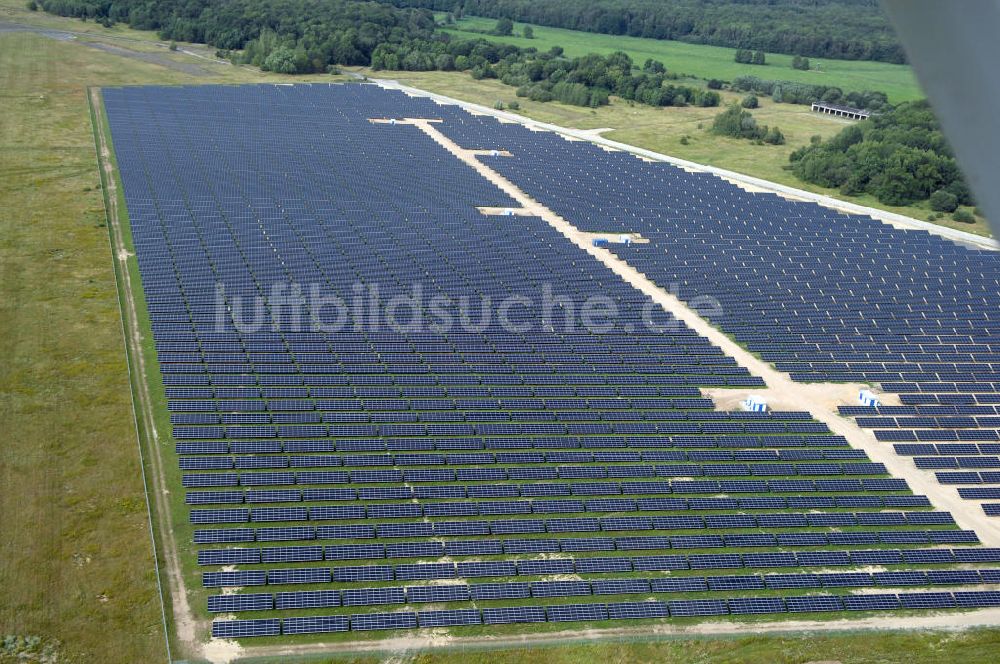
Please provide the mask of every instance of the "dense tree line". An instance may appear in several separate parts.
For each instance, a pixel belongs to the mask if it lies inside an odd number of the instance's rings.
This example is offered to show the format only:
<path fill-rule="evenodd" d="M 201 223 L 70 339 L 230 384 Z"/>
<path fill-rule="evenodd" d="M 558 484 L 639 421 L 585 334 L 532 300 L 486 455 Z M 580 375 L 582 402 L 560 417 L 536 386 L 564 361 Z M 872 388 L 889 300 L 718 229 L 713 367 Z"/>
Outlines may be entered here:
<path fill-rule="evenodd" d="M 516 87 L 518 96 L 541 102 L 555 100 L 570 104 L 594 107 L 607 104 L 611 95 L 655 106 L 718 106 L 721 97 L 716 92 L 670 83 L 671 77 L 661 62 L 647 60 L 641 69 L 636 68 L 629 55 L 619 52 L 604 56 L 593 54 L 571 59 L 563 57 L 561 48 L 555 47 L 545 52 L 481 40 L 446 40 L 428 43 L 410 41 L 398 44 L 382 44 L 373 51 L 371 65 L 374 69 L 403 70 L 452 70 L 469 71 L 475 79 L 495 78 L 508 85 Z"/>
<path fill-rule="evenodd" d="M 321 72 L 333 64 L 368 65 L 372 53 L 380 43 L 397 43 L 407 39 L 433 40 L 435 27 L 432 14 L 425 9 L 399 9 L 387 4 L 347 0 L 39 0 L 43 10 L 60 15 L 126 23 L 133 28 L 158 31 L 160 39 L 205 43 L 224 51 L 246 48 L 247 62 L 269 69 L 290 73 Z"/>
<path fill-rule="evenodd" d="M 420 7 L 492 18 L 503 18 L 549 26 L 590 32 L 674 40 L 805 56 L 900 63 L 905 61 L 904 52 L 876 0 L 590 0 L 575 0 L 390 0 L 399 6 Z"/>
<path fill-rule="evenodd" d="M 801 104 L 811 104 L 817 101 L 846 104 L 855 107 L 875 111 L 886 108 L 888 104 L 886 94 L 876 91 L 866 91 L 845 93 L 838 87 L 808 84 L 789 81 L 767 80 L 752 76 L 739 76 L 730 84 L 734 90 L 754 93 L 771 97 L 774 102 Z"/>
<path fill-rule="evenodd" d="M 817 141 L 792 153 L 790 157 L 793 171 L 800 179 L 827 187 L 838 188 L 845 194 L 870 193 L 886 205 L 906 205 L 930 198 L 935 210 L 952 211 L 956 205 L 973 205 L 972 198 L 933 112 L 926 101 L 906 103 L 846 128 L 827 142 Z"/>
<path fill-rule="evenodd" d="M 648 59 L 641 71 L 636 69 L 628 54 L 619 52 L 604 56 L 593 54 L 569 60 L 557 57 L 551 52 L 502 61 L 495 71 L 502 82 L 518 87 L 517 95 L 539 101 L 554 99 L 570 104 L 595 106 L 607 104 L 609 94 L 654 106 L 717 106 L 721 100 L 718 93 L 697 88 L 668 83 L 668 75 L 662 63 Z"/>
<path fill-rule="evenodd" d="M 610 94 L 656 106 L 697 104 L 703 106 L 719 105 L 718 93 L 667 83 L 670 77 L 662 63 L 648 59 L 640 71 L 625 53 L 565 58 L 558 46 L 542 54 L 535 49 L 498 44 L 482 39 L 455 39 L 436 31 L 432 13 L 425 9 L 399 9 L 387 4 L 346 0 L 41 0 L 43 8 L 51 13 L 114 22 L 125 22 L 136 28 L 157 30 L 164 40 L 208 43 L 230 54 L 235 61 L 255 65 L 266 70 L 291 74 L 329 71 L 336 65 L 368 65 L 376 69 L 422 71 L 430 70 L 467 71 L 475 78 L 496 78 L 518 89 L 518 95 L 540 101 L 557 100 L 586 107 L 607 104 Z M 510 20 L 500 20 L 496 32 L 509 32 L 512 28 Z"/>

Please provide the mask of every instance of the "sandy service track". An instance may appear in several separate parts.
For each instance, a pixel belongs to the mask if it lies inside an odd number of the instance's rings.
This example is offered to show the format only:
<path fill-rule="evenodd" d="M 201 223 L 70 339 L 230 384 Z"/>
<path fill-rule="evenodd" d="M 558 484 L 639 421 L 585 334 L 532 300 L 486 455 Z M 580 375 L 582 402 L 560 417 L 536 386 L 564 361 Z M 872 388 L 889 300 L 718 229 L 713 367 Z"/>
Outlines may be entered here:
<path fill-rule="evenodd" d="M 94 111 L 95 127 L 98 143 L 98 157 L 107 189 L 108 218 L 111 225 L 114 259 L 118 262 L 122 283 L 125 342 L 129 347 L 130 355 L 136 373 L 133 383 L 136 400 L 133 404 L 137 418 L 141 419 L 146 440 L 139 439 L 140 449 L 150 453 L 141 456 L 149 462 L 150 476 L 153 492 L 151 517 L 156 520 L 157 532 L 163 543 L 162 549 L 168 580 L 175 627 L 179 639 L 186 647 L 197 649 L 195 622 L 187 597 L 187 592 L 178 556 L 178 549 L 166 503 L 169 494 L 153 409 L 153 402 L 148 385 L 148 371 L 143 353 L 137 306 L 134 294 L 140 285 L 132 283 L 128 265 L 130 254 L 125 243 L 118 205 L 117 188 L 109 143 L 103 127 L 104 106 L 98 89 L 90 89 L 90 100 Z"/>

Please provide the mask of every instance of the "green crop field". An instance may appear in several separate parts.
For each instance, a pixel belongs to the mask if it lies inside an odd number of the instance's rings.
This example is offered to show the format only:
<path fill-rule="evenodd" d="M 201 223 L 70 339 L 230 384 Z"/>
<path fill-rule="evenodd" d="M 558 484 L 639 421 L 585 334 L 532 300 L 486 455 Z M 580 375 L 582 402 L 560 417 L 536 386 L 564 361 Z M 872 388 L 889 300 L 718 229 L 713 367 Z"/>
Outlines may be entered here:
<path fill-rule="evenodd" d="M 734 63 L 734 49 L 672 41 L 591 33 L 533 25 L 534 39 L 520 37 L 524 24 L 515 24 L 513 37 L 505 37 L 477 34 L 469 30 L 492 30 L 495 20 L 476 17 L 465 17 L 452 26 L 445 26 L 443 30 L 457 37 L 475 38 L 479 37 L 523 47 L 534 47 L 543 51 L 555 46 L 563 47 L 567 56 L 575 57 L 591 53 L 606 54 L 623 50 L 640 66 L 648 57 L 663 62 L 669 71 L 707 79 L 731 80 L 739 75 L 753 75 L 763 79 L 786 80 L 821 85 L 837 86 L 846 91 L 879 90 L 885 92 L 892 103 L 922 98 L 923 94 L 909 66 L 867 61 L 852 61 L 811 58 L 812 70 L 802 71 L 791 68 L 792 55 L 767 54 L 767 63 L 764 67 Z"/>

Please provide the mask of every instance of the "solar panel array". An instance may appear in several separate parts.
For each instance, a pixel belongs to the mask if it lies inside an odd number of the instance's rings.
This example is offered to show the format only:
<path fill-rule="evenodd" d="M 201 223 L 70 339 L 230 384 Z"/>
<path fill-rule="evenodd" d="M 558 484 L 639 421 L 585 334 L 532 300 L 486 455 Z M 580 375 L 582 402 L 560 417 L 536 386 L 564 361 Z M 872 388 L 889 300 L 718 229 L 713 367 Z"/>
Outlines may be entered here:
<path fill-rule="evenodd" d="M 897 579 L 856 570 L 874 565 L 909 574 L 907 586 L 997 583 L 995 571 L 983 567 L 1000 559 L 927 501 L 805 413 L 718 412 L 699 387 L 761 385 L 729 357 L 678 322 L 665 333 L 644 325 L 651 302 L 536 217 L 486 217 L 476 206 L 514 206 L 514 202 L 412 125 L 371 123 L 369 118 L 439 117 L 441 131 L 517 149 L 507 163 L 554 169 L 563 177 L 586 163 L 599 170 L 608 166 L 589 146 L 576 143 L 558 168 L 528 145 L 562 146 L 561 138 L 471 118 L 464 111 L 365 85 L 110 88 L 104 92 L 170 416 L 208 612 L 237 616 L 213 622 L 213 635 L 226 638 L 388 629 L 820 611 L 991 605 L 989 592 L 895 593 Z M 612 331 L 553 324 L 526 306 L 507 311 L 521 331 L 490 318 L 476 329 L 420 330 L 376 325 L 393 297 L 412 296 L 414 283 L 429 297 L 536 298 L 547 287 L 577 302 L 597 293 L 610 299 L 619 313 Z M 671 168 L 649 166 L 673 184 L 657 192 L 665 238 L 672 231 L 677 196 L 730 190 Z M 792 595 L 868 586 L 886 589 L 871 606 L 840 591 L 801 608 Z M 348 303 L 344 324 L 331 330 L 329 302 L 309 298 L 312 284 Z M 355 308 L 359 283 L 366 298 L 377 284 L 382 299 L 370 312 Z M 588 197 L 563 213 L 586 228 Z M 927 565 L 950 566 L 964 574 L 932 577 Z M 709 204 L 697 199 L 683 207 L 694 218 Z M 256 301 L 269 320 L 256 326 Z"/>
<path fill-rule="evenodd" d="M 901 230 L 865 216 L 852 215 L 767 193 L 749 193 L 711 174 L 686 172 L 667 164 L 642 162 L 630 155 L 498 123 L 489 118 L 473 117 L 442 125 L 442 130 L 467 148 L 484 142 L 474 136 L 488 136 L 494 147 L 511 152 L 511 156 L 481 156 L 482 160 L 583 231 L 639 233 L 650 242 L 608 247 L 635 268 L 691 304 L 711 298 L 720 305 L 710 317 L 725 332 L 799 382 L 851 381 L 878 384 L 886 391 L 898 394 L 903 405 L 873 408 L 845 405 L 842 413 L 859 417 L 859 425 L 874 429 L 877 439 L 890 442 L 939 443 L 986 443 L 990 451 L 970 452 L 976 458 L 928 460 L 918 468 L 999 468 L 995 443 L 1000 440 L 1000 252 L 961 246 L 925 231 Z M 980 501 L 1000 497 L 1000 483 L 990 491 L 963 491 L 963 497 Z"/>

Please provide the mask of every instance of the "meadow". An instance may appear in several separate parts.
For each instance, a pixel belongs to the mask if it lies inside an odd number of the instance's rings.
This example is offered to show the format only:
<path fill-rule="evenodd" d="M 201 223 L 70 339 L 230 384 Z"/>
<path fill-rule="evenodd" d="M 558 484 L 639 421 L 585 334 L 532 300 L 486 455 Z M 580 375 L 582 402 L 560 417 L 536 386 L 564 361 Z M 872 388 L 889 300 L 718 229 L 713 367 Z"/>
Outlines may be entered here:
<path fill-rule="evenodd" d="M 5 351 L 0 367 L 0 413 L 5 440 L 0 453 L 0 582 L 5 598 L 0 604 L 0 637 L 36 637 L 63 662 L 155 662 L 166 658 L 163 631 L 115 280 L 87 96 L 88 86 L 262 81 L 282 78 L 226 64 L 216 64 L 160 49 L 167 62 L 194 62 L 205 71 L 198 76 L 69 41 L 61 41 L 22 31 L 0 32 L 0 212 L 0 345 Z M 6 0 L 0 10 L 0 20 L 34 19 Z M 45 16 L 45 27 L 75 30 L 81 23 Z M 27 645 L 0 646 L 0 661 L 15 660 Z M 139 45 L 156 49 L 149 32 Z"/>
<path fill-rule="evenodd" d="M 469 38 L 483 37 L 490 40 L 545 51 L 554 46 L 562 46 L 566 56 L 575 57 L 591 53 L 608 54 L 617 51 L 625 51 L 639 67 L 648 57 L 662 62 L 670 72 L 701 78 L 730 81 L 740 75 L 753 75 L 763 79 L 785 80 L 818 85 L 838 86 L 845 91 L 879 90 L 886 93 L 892 104 L 924 97 L 910 66 L 868 61 L 853 61 L 810 58 L 811 69 L 807 71 L 791 69 L 792 55 L 766 53 L 766 65 L 747 65 L 734 62 L 735 49 L 682 42 L 592 33 L 532 25 L 534 37 L 528 40 L 521 35 L 525 24 L 515 23 L 513 36 L 501 37 L 473 32 L 493 30 L 496 20 L 466 16 L 451 26 L 442 26 L 442 30 L 456 37 Z"/>

